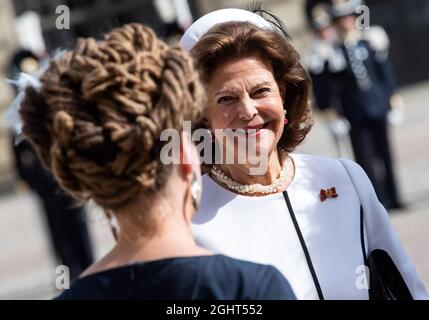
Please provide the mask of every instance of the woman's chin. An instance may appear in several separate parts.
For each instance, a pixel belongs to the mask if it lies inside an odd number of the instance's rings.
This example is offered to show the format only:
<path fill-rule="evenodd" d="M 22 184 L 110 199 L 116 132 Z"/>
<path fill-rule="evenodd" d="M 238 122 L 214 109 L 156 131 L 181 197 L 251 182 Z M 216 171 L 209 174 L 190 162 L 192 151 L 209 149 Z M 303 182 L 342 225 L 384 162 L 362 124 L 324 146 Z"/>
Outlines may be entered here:
<path fill-rule="evenodd" d="M 268 159 L 270 152 L 275 149 L 275 137 L 272 131 L 269 131 L 259 137 L 260 138 L 254 139 L 248 139 L 247 142 L 247 147 L 248 145 L 247 152 L 249 157 L 255 157 L 255 156 L 260 158 L 265 157 Z"/>

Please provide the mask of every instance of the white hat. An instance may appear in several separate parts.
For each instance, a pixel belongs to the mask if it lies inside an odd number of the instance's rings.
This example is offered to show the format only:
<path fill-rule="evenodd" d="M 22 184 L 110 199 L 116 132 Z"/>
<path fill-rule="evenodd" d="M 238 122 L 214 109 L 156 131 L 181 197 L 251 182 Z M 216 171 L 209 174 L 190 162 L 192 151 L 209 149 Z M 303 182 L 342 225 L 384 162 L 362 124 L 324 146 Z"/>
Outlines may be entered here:
<path fill-rule="evenodd" d="M 180 45 L 190 51 L 194 46 L 207 31 L 217 24 L 228 22 L 248 22 L 253 24 L 262 29 L 272 29 L 274 28 L 271 23 L 255 13 L 241 9 L 230 8 L 228 9 L 222 9 L 211 12 L 203 16 L 193 23 L 185 32 L 180 41 Z"/>

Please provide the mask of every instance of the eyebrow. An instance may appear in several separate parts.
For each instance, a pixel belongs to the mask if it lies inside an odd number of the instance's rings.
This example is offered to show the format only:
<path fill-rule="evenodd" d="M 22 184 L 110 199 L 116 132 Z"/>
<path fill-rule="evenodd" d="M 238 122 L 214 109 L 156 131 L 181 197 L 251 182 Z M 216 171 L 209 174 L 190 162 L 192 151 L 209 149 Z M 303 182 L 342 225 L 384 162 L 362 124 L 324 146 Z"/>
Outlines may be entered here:
<path fill-rule="evenodd" d="M 252 89 L 258 88 L 259 87 L 268 86 L 272 86 L 272 82 L 268 81 L 264 81 L 260 83 L 259 83 L 252 87 Z"/>
<path fill-rule="evenodd" d="M 214 94 L 214 97 L 216 97 L 221 94 L 225 93 L 232 92 L 234 93 L 240 91 L 235 88 L 231 86 L 223 86 L 218 92 Z"/>
<path fill-rule="evenodd" d="M 223 86 L 215 95 L 214 93 L 214 97 L 216 97 L 221 94 L 231 92 L 236 93 L 234 92 L 240 91 L 235 88 L 230 86 Z M 272 83 L 269 81 L 262 81 L 264 82 L 257 83 L 257 84 L 252 86 L 252 90 L 254 90 L 256 88 L 266 86 L 272 86 Z"/>

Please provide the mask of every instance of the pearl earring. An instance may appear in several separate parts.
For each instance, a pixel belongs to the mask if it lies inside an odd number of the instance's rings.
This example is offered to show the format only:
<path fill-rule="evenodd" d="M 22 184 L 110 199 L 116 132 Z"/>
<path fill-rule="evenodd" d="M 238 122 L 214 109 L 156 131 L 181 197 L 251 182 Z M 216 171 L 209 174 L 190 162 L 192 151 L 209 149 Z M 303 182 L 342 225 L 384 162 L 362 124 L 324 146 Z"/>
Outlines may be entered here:
<path fill-rule="evenodd" d="M 288 110 L 284 109 L 284 114 L 285 118 L 284 121 L 284 125 L 287 125 L 288 123 L 288 119 L 286 118 L 287 112 L 287 111 Z"/>

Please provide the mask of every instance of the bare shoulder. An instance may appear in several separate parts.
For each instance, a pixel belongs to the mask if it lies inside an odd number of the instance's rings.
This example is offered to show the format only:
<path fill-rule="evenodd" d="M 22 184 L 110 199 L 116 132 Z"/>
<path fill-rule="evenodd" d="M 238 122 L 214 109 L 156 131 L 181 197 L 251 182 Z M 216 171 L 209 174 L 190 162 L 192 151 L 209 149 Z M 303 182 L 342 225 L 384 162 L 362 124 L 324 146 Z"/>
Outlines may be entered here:
<path fill-rule="evenodd" d="M 104 271 L 118 267 L 118 262 L 116 262 L 107 255 L 101 259 L 95 262 L 82 272 L 79 276 L 79 278 L 81 278 Z"/>

